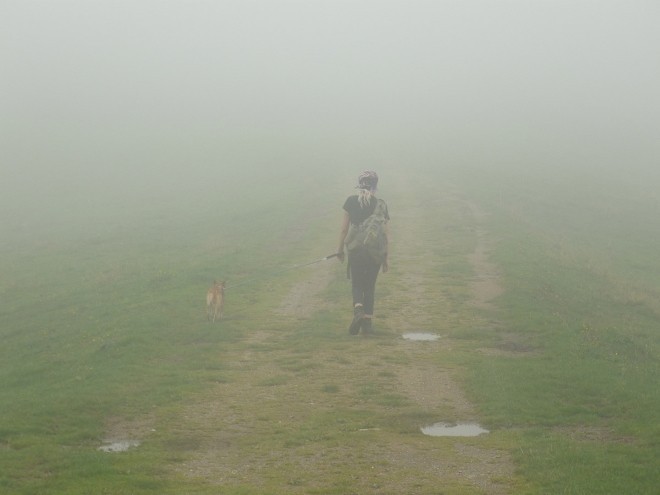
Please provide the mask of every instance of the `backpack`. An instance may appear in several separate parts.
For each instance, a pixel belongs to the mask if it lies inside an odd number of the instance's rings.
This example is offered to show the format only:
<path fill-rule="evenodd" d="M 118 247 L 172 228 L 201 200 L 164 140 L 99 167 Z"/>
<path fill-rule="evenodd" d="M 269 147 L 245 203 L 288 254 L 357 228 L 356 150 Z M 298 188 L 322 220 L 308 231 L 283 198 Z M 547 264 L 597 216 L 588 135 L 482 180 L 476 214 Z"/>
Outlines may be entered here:
<path fill-rule="evenodd" d="M 381 199 L 377 199 L 377 203 L 373 213 L 358 225 L 351 224 L 345 242 L 346 247 L 349 253 L 353 252 L 358 249 L 365 249 L 371 257 L 376 263 L 384 263 L 388 249 L 386 231 L 387 216 L 386 218 L 387 208 L 385 202 Z"/>

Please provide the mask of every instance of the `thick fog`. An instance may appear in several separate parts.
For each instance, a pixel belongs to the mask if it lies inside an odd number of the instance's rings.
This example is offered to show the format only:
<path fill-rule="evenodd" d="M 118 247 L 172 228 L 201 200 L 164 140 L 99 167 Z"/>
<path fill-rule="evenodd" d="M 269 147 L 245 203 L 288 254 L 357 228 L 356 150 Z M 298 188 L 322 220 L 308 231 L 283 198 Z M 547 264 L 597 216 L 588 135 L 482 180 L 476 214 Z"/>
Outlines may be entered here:
<path fill-rule="evenodd" d="M 214 0 L 1 0 L 0 5 L 0 55 L 1 183 L 3 222 L 68 201 L 73 208 L 81 191 L 91 191 L 99 201 L 178 191 L 194 192 L 201 182 L 230 187 L 293 170 L 305 173 L 335 167 L 341 171 L 386 166 L 517 167 L 550 171 L 571 168 L 612 175 L 633 173 L 658 178 L 660 147 L 660 4 L 654 0 L 605 1 L 481 0 L 432 1 Z"/>

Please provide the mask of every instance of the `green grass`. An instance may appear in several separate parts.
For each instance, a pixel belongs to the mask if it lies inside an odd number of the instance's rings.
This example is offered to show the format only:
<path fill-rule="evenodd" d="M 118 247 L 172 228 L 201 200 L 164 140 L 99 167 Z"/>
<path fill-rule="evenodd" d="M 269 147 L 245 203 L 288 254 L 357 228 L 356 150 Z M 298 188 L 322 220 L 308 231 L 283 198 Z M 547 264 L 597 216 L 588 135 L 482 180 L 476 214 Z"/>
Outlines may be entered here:
<path fill-rule="evenodd" d="M 660 259 L 657 251 L 647 248 L 658 245 L 658 237 L 647 228 L 657 213 L 656 202 L 635 206 L 635 200 L 617 198 L 603 208 L 610 194 L 616 198 L 617 185 L 604 183 L 600 195 L 585 199 L 562 197 L 566 192 L 559 188 L 531 186 L 529 193 L 539 197 L 521 199 L 512 184 L 491 206 L 495 214 L 488 226 L 500 240 L 494 258 L 502 270 L 507 291 L 498 301 L 503 322 L 500 332 L 527 344 L 536 352 L 516 358 L 466 359 L 469 389 L 478 400 L 487 423 L 507 428 L 529 428 L 517 457 L 523 473 L 538 486 L 540 493 L 653 493 L 659 481 L 653 465 L 658 463 L 660 393 L 656 385 L 660 372 L 660 344 L 656 332 L 660 321 L 658 279 L 638 278 L 639 266 L 651 271 Z M 561 433 L 560 425 L 573 433 L 594 428 L 601 432 L 598 439 L 576 439 Z M 524 221 L 518 216 L 524 204 Z"/>
<path fill-rule="evenodd" d="M 346 333 L 350 293 L 343 266 L 322 264 L 281 273 L 281 268 L 323 257 L 335 246 L 342 201 L 349 178 L 331 177 L 319 188 L 315 179 L 277 180 L 253 186 L 250 192 L 223 186 L 222 195 L 212 195 L 210 186 L 194 199 L 161 200 L 141 209 L 100 204 L 95 212 L 70 211 L 69 221 L 54 219 L 40 232 L 20 231 L 1 246 L 0 309 L 0 492 L 9 494 L 352 493 L 481 493 L 480 489 L 452 471 L 438 477 L 429 466 L 445 461 L 470 464 L 457 450 L 457 444 L 506 452 L 517 468 L 503 480 L 514 493 L 653 493 L 660 480 L 655 468 L 659 464 L 660 358 L 660 283 L 652 274 L 660 265 L 657 230 L 647 228 L 657 217 L 657 200 L 643 195 L 628 203 L 614 183 L 581 195 L 578 183 L 571 188 L 526 177 L 524 188 L 505 173 L 475 177 L 451 170 L 443 180 L 391 170 L 399 184 L 386 187 L 388 171 L 383 171 L 383 191 L 391 208 L 394 243 L 410 243 L 421 268 L 414 292 L 409 285 L 409 272 L 395 265 L 378 283 L 379 312 L 377 338 L 352 340 Z M 400 375 L 419 363 L 452 373 L 467 393 L 481 422 L 493 434 L 477 439 L 426 439 L 418 427 L 453 417 L 451 406 L 422 407 L 401 386 Z M 490 257 L 498 267 L 505 290 L 492 313 L 472 307 L 470 281 L 475 274 L 467 256 L 475 249 L 477 224 L 464 199 L 490 213 L 480 224 L 494 242 Z M 398 328 L 389 325 L 406 309 L 406 294 L 415 293 L 424 314 L 419 321 L 451 343 L 431 355 L 402 352 Z M 335 271 L 322 296 L 324 302 L 303 318 L 275 311 L 287 291 L 320 268 Z M 245 284 L 227 291 L 226 319 L 216 326 L 206 323 L 202 295 L 214 277 Z M 121 454 L 106 454 L 97 449 L 117 422 L 130 426 L 142 440 L 140 447 Z M 397 222 L 419 221 L 418 238 L 397 239 Z M 206 468 L 195 462 L 203 455 L 210 455 Z"/>

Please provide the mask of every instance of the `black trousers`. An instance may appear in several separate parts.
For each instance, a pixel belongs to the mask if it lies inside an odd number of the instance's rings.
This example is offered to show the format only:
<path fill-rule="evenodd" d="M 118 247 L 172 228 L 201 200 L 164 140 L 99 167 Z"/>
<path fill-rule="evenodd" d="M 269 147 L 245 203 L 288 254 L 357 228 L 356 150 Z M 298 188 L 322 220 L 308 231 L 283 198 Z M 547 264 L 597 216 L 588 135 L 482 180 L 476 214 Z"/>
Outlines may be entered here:
<path fill-rule="evenodd" d="M 366 250 L 353 250 L 348 256 L 352 285 L 352 290 L 353 304 L 362 304 L 366 315 L 373 315 L 375 294 L 375 286 L 381 263 L 374 262 Z"/>

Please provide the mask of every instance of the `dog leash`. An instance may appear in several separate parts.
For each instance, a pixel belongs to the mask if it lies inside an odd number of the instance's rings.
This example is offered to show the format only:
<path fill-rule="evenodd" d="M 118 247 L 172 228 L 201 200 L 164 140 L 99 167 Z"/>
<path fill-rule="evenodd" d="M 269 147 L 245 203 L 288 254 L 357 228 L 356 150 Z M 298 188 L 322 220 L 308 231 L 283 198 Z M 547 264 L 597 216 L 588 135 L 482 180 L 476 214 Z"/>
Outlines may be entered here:
<path fill-rule="evenodd" d="M 337 257 L 340 253 L 334 253 L 324 257 L 310 262 L 296 265 L 272 272 L 266 274 L 262 277 L 256 277 L 249 279 L 243 281 L 235 284 L 229 285 L 225 287 L 225 291 L 231 288 L 232 289 L 239 286 L 250 283 L 265 277 L 266 276 L 272 276 L 276 275 L 292 270 L 302 268 L 308 266 Z"/>

